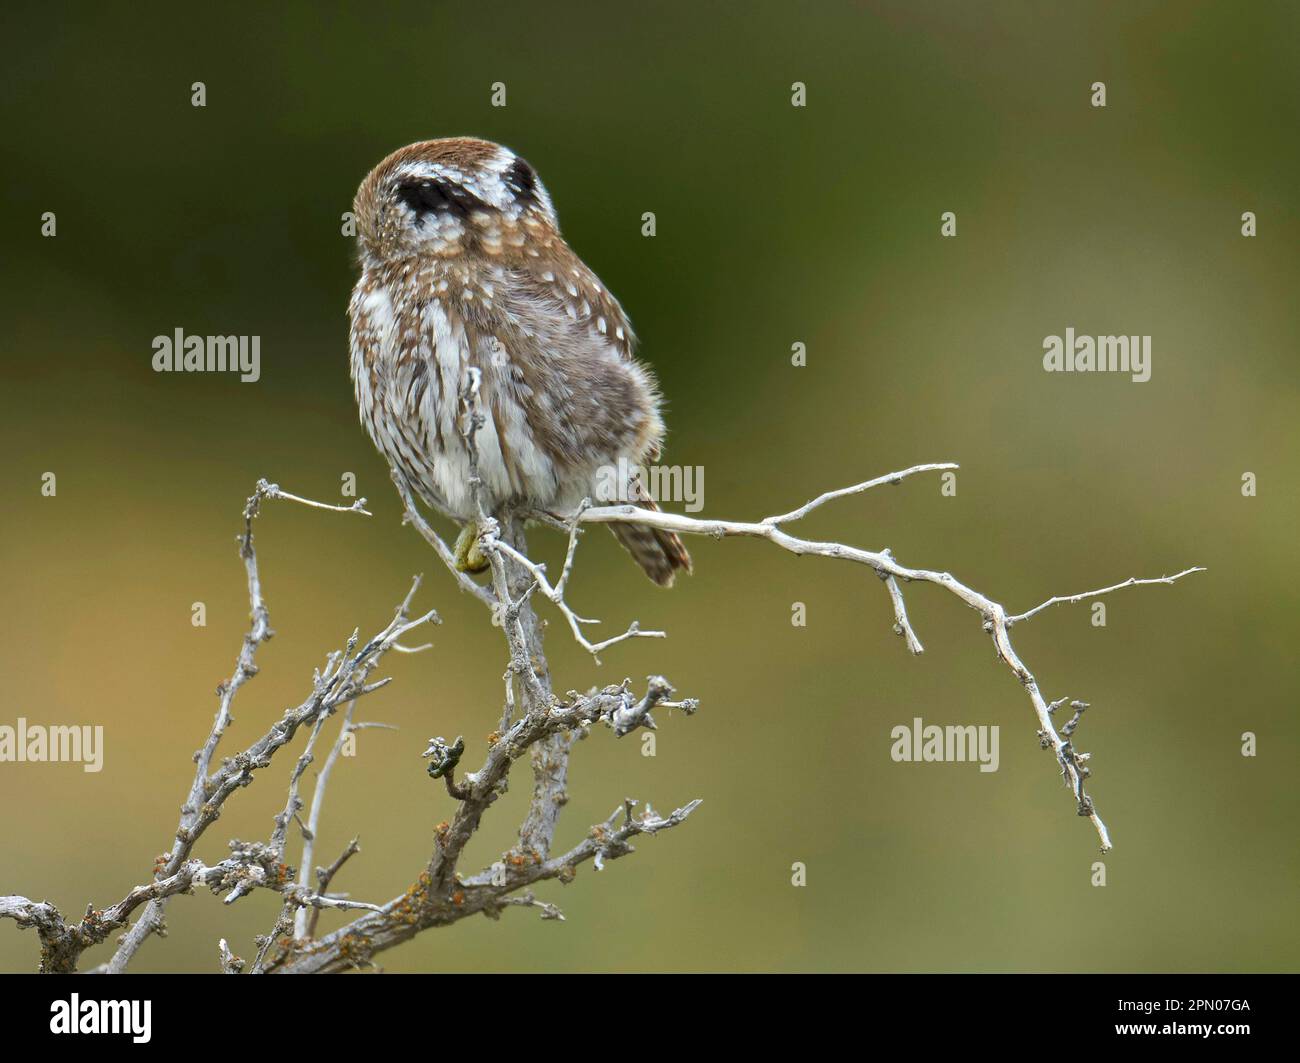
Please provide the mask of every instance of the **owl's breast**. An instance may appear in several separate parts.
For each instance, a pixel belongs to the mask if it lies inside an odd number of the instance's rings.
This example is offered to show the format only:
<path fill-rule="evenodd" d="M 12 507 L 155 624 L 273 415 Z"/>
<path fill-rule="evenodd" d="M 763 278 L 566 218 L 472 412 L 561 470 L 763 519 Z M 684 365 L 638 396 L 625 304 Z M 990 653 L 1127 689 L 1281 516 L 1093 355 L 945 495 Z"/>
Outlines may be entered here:
<path fill-rule="evenodd" d="M 471 366 L 480 372 L 479 402 L 484 422 L 475 437 L 479 472 L 489 512 L 508 500 L 551 509 L 563 493 L 564 473 L 533 430 L 532 390 L 511 349 L 517 346 L 505 321 L 496 322 L 485 302 L 469 309 L 434 285 L 415 294 L 407 283 L 395 286 L 363 277 L 351 302 L 351 368 L 361 419 L 376 446 L 425 501 L 457 520 L 468 521 L 478 515 L 471 489 L 470 454 L 460 431 L 461 399 Z"/>

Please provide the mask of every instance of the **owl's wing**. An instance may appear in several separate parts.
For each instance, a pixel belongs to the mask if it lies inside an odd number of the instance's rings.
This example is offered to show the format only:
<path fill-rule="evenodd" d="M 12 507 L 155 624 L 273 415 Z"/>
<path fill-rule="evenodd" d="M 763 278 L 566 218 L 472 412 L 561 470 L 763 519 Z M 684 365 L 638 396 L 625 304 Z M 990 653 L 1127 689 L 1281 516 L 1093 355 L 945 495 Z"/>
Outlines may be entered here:
<path fill-rule="evenodd" d="M 548 253 L 528 262 L 522 286 L 537 300 L 551 304 L 568 322 L 569 330 L 576 336 L 589 334 L 595 342 L 604 341 L 625 360 L 632 359 L 637 339 L 621 306 L 592 270 L 564 244 L 547 248 Z"/>

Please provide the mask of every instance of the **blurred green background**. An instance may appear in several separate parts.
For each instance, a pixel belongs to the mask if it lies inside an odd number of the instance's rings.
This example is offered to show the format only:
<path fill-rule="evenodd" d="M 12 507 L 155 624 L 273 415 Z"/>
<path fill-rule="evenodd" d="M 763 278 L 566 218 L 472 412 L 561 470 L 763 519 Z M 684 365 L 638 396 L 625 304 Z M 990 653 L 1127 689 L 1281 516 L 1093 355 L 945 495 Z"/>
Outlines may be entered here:
<path fill-rule="evenodd" d="M 504 648 L 482 609 L 458 593 L 400 514 L 385 467 L 358 426 L 347 369 L 346 303 L 355 272 L 340 220 L 362 175 L 387 152 L 416 139 L 466 133 L 506 142 L 534 163 L 553 194 L 567 239 L 624 302 L 668 396 L 668 462 L 705 467 L 705 513 L 745 520 L 794 507 L 820 491 L 922 461 L 961 462 L 955 499 L 929 477 L 826 507 L 804 529 L 949 571 L 1009 606 L 1201 563 L 1208 574 L 1111 597 L 1106 628 L 1093 628 L 1087 606 L 1060 607 L 1014 632 L 1046 695 L 1090 700 L 1078 744 L 1094 754 L 1092 792 L 1115 837 L 1105 889 L 1089 884 L 1097 844 L 1037 743 L 1030 705 L 967 609 L 935 587 L 912 586 L 907 600 L 927 654 L 914 660 L 892 633 L 888 596 L 869 572 L 748 542 L 692 542 L 697 574 L 666 594 L 651 586 L 603 531 L 586 536 L 572 590 L 575 606 L 615 631 L 634 618 L 671 636 L 612 649 L 598 668 L 552 623 L 549 646 L 558 690 L 662 673 L 704 706 L 694 719 L 661 716 L 656 758 L 600 729 L 576 749 L 558 845 L 570 844 L 628 795 L 666 811 L 698 795 L 705 803 L 685 827 L 641 842 L 635 855 L 537 892 L 564 907 L 565 924 L 522 909 L 429 933 L 380 959 L 389 970 L 1295 970 L 1300 952 L 1296 917 L 1297 595 L 1295 575 L 1300 17 L 1294 4 L 425 4 L 6 7 L 3 17 L 3 491 L 0 722 L 103 724 L 106 768 L 0 763 L 0 890 L 49 899 L 71 914 L 118 900 L 169 844 L 192 765 L 246 628 L 247 596 L 234 542 L 241 504 L 260 475 L 311 498 L 337 499 L 342 474 L 355 472 L 373 520 L 268 503 L 257 537 L 275 637 L 238 701 L 226 751 L 240 748 L 307 693 L 313 668 L 354 629 L 379 630 L 416 571 L 444 620 L 429 654 L 388 659 L 395 683 L 357 708 L 401 730 L 364 732 L 330 785 L 318 862 L 360 833 L 363 849 L 336 885 L 378 902 L 408 886 L 451 803 L 417 757 L 429 735 L 466 735 L 472 764 L 499 714 Z M 268 892 L 226 908 L 205 893 L 171 902 L 168 939 L 144 947 L 138 970 L 216 970 L 219 936 L 247 956 L 279 907 Z M 262 381 L 151 372 L 151 338 L 175 330 L 262 337 Z M 1065 330 L 1153 335 L 1153 379 L 1043 373 L 1042 340 Z M 890 728 L 912 721 L 1001 725 L 1001 770 L 890 761 Z M 285 756 L 233 799 L 198 854 L 220 860 L 227 837 L 266 837 L 292 765 Z M 531 780 L 525 762 L 469 852 L 468 867 L 488 865 L 511 844 Z M 33 969 L 36 937 L 0 924 L 0 970 Z M 1107 83 L 1108 107 L 1088 106 L 1093 81 Z M 791 82 L 807 82 L 807 108 L 790 106 Z M 1258 734 L 1259 757 L 1240 755 L 1242 731 Z M 952 210 L 959 235 L 939 238 L 940 213 Z M 57 238 L 39 235 L 43 211 L 57 212 Z M 561 543 L 539 530 L 533 544 L 553 558 Z M 1239 235 L 1245 210 L 1259 216 L 1257 238 Z M 206 82 L 207 108 L 190 106 L 192 82 Z M 642 212 L 657 213 L 658 236 L 640 236 Z M 207 603 L 207 627 L 190 626 L 192 602 Z M 58 496 L 40 497 L 43 472 L 57 473 Z M 808 366 L 789 365 L 793 342 L 807 343 Z M 506 83 L 508 107 L 489 106 L 495 81 Z M 790 886 L 794 861 L 808 865 L 807 887 Z M 1258 475 L 1258 497 L 1241 496 L 1243 472 Z M 808 626 L 791 626 L 792 602 L 807 604 Z"/>

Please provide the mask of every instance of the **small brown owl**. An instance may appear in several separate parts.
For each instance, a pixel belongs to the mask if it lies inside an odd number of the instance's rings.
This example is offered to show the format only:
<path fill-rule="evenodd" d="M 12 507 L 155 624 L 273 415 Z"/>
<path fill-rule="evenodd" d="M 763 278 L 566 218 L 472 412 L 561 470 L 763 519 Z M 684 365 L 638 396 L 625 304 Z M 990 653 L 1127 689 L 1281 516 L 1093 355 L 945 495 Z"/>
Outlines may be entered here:
<path fill-rule="evenodd" d="M 477 516 L 469 482 L 469 456 L 458 428 L 459 397 L 470 366 L 479 369 L 483 425 L 476 437 L 480 475 L 491 511 L 510 503 L 558 514 L 572 513 L 585 497 L 597 502 L 631 501 L 655 509 L 634 470 L 657 458 L 664 431 L 655 379 L 633 356 L 635 337 L 618 302 L 563 240 L 549 194 L 530 165 L 505 147 L 469 137 L 413 143 L 382 160 L 361 183 L 354 202 L 361 272 L 350 302 L 351 370 L 362 422 L 379 450 L 427 504 L 466 526 Z M 670 586 L 678 569 L 690 570 L 691 561 L 677 535 L 640 526 L 612 525 L 615 535 L 655 583 Z M 631 482 L 619 484 L 610 474 L 633 469 Z"/>

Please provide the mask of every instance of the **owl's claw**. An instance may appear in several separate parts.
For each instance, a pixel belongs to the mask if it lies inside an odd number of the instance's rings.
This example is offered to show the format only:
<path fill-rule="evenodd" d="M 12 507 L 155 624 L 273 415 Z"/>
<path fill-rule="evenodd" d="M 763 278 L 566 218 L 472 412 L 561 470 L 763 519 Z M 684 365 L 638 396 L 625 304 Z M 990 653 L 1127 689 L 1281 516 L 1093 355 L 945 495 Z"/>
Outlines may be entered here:
<path fill-rule="evenodd" d="M 480 574 L 490 567 L 489 561 L 478 546 L 478 528 L 473 524 L 468 524 L 462 528 L 455 545 L 455 562 L 457 570 L 471 574 Z"/>

